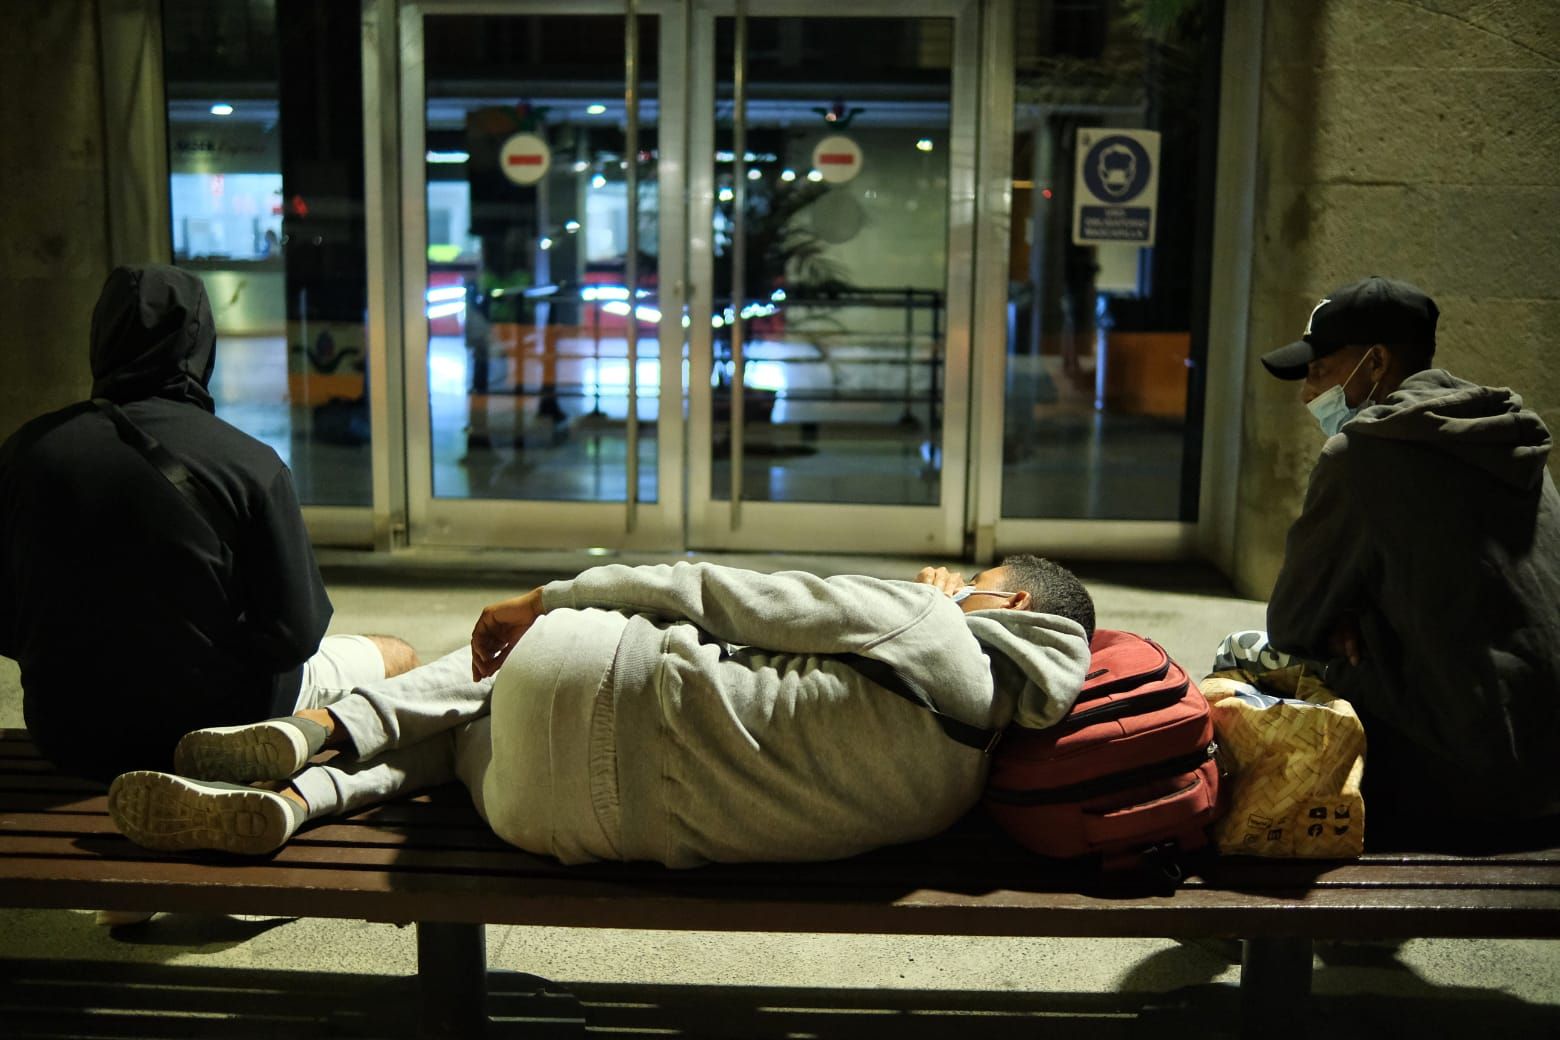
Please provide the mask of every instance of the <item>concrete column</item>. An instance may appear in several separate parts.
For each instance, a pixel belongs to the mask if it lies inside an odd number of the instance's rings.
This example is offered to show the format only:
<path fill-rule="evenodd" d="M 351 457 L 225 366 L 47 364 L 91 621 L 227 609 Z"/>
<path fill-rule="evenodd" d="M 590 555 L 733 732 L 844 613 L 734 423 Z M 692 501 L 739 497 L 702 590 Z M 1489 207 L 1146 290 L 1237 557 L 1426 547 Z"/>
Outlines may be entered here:
<path fill-rule="evenodd" d="M 34 416 L 86 397 L 90 386 L 88 359 L 91 309 L 109 269 L 115 264 L 169 261 L 167 166 L 158 0 L 17 0 L 0 6 L 0 143 L 0 228 L 6 229 L 0 261 L 0 439 Z"/>
<path fill-rule="evenodd" d="M 0 145 L 0 314 L 0 435 L 7 436 L 29 418 L 85 397 L 90 384 L 88 365 L 90 311 L 108 271 L 108 234 L 96 2 L 92 0 L 25 0 L 0 6 Z"/>
<path fill-rule="evenodd" d="M 1555 343 L 1560 330 L 1560 77 L 1560 4 L 1443 0 L 1429 5 L 1374 0 L 1266 0 L 1266 12 L 1246 387 L 1236 529 L 1235 581 L 1244 594 L 1266 597 L 1281 561 L 1284 535 L 1302 503 L 1305 481 L 1323 440 L 1292 385 L 1270 378 L 1256 363 L 1260 353 L 1299 337 L 1314 302 L 1336 285 L 1375 273 L 1418 283 L 1442 308 L 1436 363 L 1469 380 L 1515 387 L 1555 431 L 1560 429 L 1560 367 Z"/>
<path fill-rule="evenodd" d="M 97 0 L 105 137 L 105 156 L 110 174 L 106 181 L 110 265 L 171 262 L 171 246 L 166 98 L 162 65 L 161 0 Z"/>

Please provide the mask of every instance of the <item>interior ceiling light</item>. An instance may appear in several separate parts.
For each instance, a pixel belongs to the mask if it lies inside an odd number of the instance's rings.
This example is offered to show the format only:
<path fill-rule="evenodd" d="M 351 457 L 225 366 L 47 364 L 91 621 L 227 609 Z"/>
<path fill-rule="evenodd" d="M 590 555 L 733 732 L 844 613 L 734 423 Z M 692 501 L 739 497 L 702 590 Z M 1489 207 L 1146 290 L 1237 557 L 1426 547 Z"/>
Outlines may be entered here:
<path fill-rule="evenodd" d="M 233 114 L 234 110 L 233 105 L 223 102 L 219 102 L 211 105 L 210 110 L 211 114 L 218 116 L 229 116 Z"/>
<path fill-rule="evenodd" d="M 587 114 L 594 115 L 600 115 L 606 113 L 606 108 L 605 104 L 595 103 L 587 106 L 586 110 Z"/>

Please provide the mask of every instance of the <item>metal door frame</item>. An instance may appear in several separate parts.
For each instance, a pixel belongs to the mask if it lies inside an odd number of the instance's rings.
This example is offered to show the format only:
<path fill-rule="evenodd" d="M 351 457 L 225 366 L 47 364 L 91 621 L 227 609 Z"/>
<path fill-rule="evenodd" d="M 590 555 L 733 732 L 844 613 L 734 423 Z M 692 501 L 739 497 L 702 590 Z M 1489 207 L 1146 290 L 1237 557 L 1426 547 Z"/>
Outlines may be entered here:
<path fill-rule="evenodd" d="M 983 561 L 999 551 L 1035 549 L 1058 555 L 1154 558 L 1205 556 L 1228 570 L 1234 544 L 1234 477 L 1241 459 L 1237 427 L 1242 404 L 1251 246 L 1249 235 L 1260 67 L 1248 55 L 1260 51 L 1262 20 L 1234 3 L 1225 8 L 1210 336 L 1199 522 L 1017 519 L 1001 517 L 1005 264 L 1011 215 L 1012 63 L 1013 0 L 864 0 L 846 12 L 830 0 L 749 0 L 744 9 L 762 15 L 946 16 L 956 18 L 953 131 L 964 131 L 950 149 L 950 178 L 969 167 L 968 192 L 950 191 L 949 291 L 942 505 L 933 508 L 742 502 L 739 527 L 729 526 L 730 502 L 709 502 L 711 398 L 708 386 L 684 386 L 682 333 L 663 320 L 658 501 L 629 533 L 624 504 L 419 500 L 411 460 L 428 457 L 426 330 L 420 286 L 409 286 L 405 272 L 422 270 L 424 244 L 422 66 L 408 77 L 400 36 L 426 14 L 625 13 L 623 1 L 363 0 L 370 371 L 386 374 L 369 382 L 373 444 L 372 541 L 380 549 L 419 544 L 584 547 L 588 542 L 649 549 L 722 548 L 961 553 Z M 714 17 L 734 14 L 737 0 L 640 0 L 640 12 L 661 17 L 660 165 L 662 238 L 672 242 L 679 226 L 688 250 L 662 250 L 663 313 L 709 304 L 713 170 L 687 157 L 713 151 L 714 69 L 688 69 L 691 57 L 713 54 Z M 343 544 L 367 541 L 367 510 L 308 507 L 304 512 L 316 537 Z M 709 371 L 713 336 L 694 322 L 689 371 Z M 691 92 L 669 69 L 687 69 Z M 963 320 L 952 320 L 955 303 L 967 307 Z M 401 90 L 407 80 L 415 87 L 415 100 Z"/>
<path fill-rule="evenodd" d="M 976 414 L 972 432 L 968 528 L 972 533 L 972 559 L 985 562 L 1005 552 L 1036 551 L 1071 558 L 1159 560 L 1207 557 L 1229 574 L 1235 554 L 1236 485 L 1240 462 L 1239 427 L 1245 381 L 1252 245 L 1251 233 L 1261 74 L 1262 26 L 1261 5 L 1224 4 L 1216 172 L 1219 204 L 1215 210 L 1198 520 L 1028 519 L 1001 515 L 1005 394 L 1007 259 L 1011 221 L 1011 170 L 1014 124 L 1014 0 L 987 0 L 984 8 L 978 230 L 973 390 L 976 400 L 995 403 Z"/>
<path fill-rule="evenodd" d="M 1004 553 L 1034 551 L 1071 558 L 1172 559 L 1190 556 L 1197 525 L 1176 520 L 1128 520 L 1101 518 L 1023 518 L 1002 516 L 1006 407 L 1008 267 L 1012 216 L 1012 159 L 1015 130 L 1014 13 L 1012 0 L 989 3 L 984 12 L 984 48 L 981 110 L 985 117 L 980 145 L 979 216 L 976 279 L 978 294 L 975 335 L 978 345 L 972 382 L 977 399 L 998 403 L 995 407 L 981 409 L 973 424 L 968 525 L 972 533 L 971 557 L 985 563 Z"/>
<path fill-rule="evenodd" d="M 686 220 L 681 187 L 686 103 L 682 78 L 665 72 L 686 66 L 684 6 L 671 0 L 641 0 L 631 4 L 598 0 L 409 0 L 398 7 L 399 138 L 399 277 L 384 277 L 381 284 L 397 284 L 403 340 L 405 500 L 407 504 L 407 540 L 416 545 L 523 548 L 576 548 L 596 546 L 650 550 L 681 548 L 683 540 L 683 454 L 682 379 L 684 255 L 680 248 L 663 251 L 658 270 L 663 317 L 659 324 L 660 394 L 657 418 L 657 497 L 654 503 L 636 502 L 637 488 L 628 483 L 625 501 L 604 503 L 536 500 L 442 499 L 433 497 L 427 363 L 429 345 L 422 278 L 426 275 L 426 230 L 424 20 L 427 16 L 564 14 L 627 16 L 627 11 L 660 18 L 658 100 L 658 182 L 674 190 L 661 192 L 659 211 L 661 241 L 684 241 Z M 385 316 L 394 312 L 386 300 Z"/>
<path fill-rule="evenodd" d="M 958 554 L 964 542 L 974 229 L 976 120 L 980 33 L 979 0 L 858 0 L 848 5 L 826 0 L 696 0 L 691 6 L 691 42 L 688 53 L 699 58 L 699 65 L 689 69 L 689 264 L 692 314 L 713 314 L 711 229 L 715 203 L 713 164 L 701 158 L 714 154 L 715 72 L 715 19 L 743 14 L 760 17 L 946 17 L 955 21 L 949 128 L 949 220 L 942 446 L 939 505 L 922 506 L 771 502 L 711 500 L 712 391 L 707 376 L 713 365 L 713 333 L 708 322 L 692 322 L 689 339 L 688 518 L 691 549 Z"/>

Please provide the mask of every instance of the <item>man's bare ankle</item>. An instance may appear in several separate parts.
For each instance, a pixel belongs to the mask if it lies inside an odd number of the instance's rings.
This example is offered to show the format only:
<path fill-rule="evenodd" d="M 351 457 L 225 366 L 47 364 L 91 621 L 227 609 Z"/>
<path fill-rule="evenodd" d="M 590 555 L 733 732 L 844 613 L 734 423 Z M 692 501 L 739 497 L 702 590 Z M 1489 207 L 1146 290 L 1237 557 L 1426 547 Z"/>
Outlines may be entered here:
<path fill-rule="evenodd" d="M 326 730 L 326 736 L 323 747 L 328 748 L 340 747 L 345 742 L 345 732 L 338 724 L 336 719 L 327 709 L 318 708 L 314 709 L 301 709 L 293 713 L 298 717 L 316 723 Z"/>
<path fill-rule="evenodd" d="M 289 784 L 281 789 L 278 793 L 283 797 L 288 799 L 296 803 L 304 809 L 306 814 L 309 809 L 309 805 L 303 795 L 299 792 L 295 786 Z"/>

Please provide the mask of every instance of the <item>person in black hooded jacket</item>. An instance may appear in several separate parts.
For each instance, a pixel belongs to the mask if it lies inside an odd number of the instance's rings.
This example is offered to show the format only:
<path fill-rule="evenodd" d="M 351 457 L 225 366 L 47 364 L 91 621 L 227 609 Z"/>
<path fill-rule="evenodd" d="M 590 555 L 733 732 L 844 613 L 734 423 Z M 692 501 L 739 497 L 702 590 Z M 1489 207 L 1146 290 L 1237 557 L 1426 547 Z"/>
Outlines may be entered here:
<path fill-rule="evenodd" d="M 67 772 L 105 780 L 129 769 L 169 767 L 178 738 L 192 729 L 248 723 L 293 711 L 327 653 L 320 647 L 332 610 L 305 530 L 288 469 L 272 449 L 216 417 L 208 385 L 215 362 L 215 327 L 201 279 L 173 267 L 119 267 L 109 275 L 92 316 L 92 398 L 106 400 L 186 467 L 222 520 L 210 522 L 141 451 L 125 440 L 109 412 L 91 400 L 33 419 L 0 446 L 0 653 L 20 662 L 26 725 L 43 754 Z M 411 667 L 416 655 L 400 639 L 377 637 L 330 637 L 364 641 L 350 667 L 322 671 L 346 687 Z"/>
<path fill-rule="evenodd" d="M 1302 340 L 1266 354 L 1262 363 L 1278 378 L 1303 382 L 1301 397 L 1329 437 L 1310 477 L 1303 510 L 1291 529 L 1268 609 L 1268 635 L 1275 649 L 1327 664 L 1324 680 L 1353 703 L 1366 727 L 1365 796 L 1373 831 L 1455 841 L 1500 831 L 1521 833 L 1527 820 L 1560 813 L 1560 496 L 1546 467 L 1552 438 L 1541 418 L 1510 389 L 1483 387 L 1432 367 L 1438 309 L 1429 297 L 1408 283 L 1373 277 L 1331 291 L 1314 309 Z"/>

